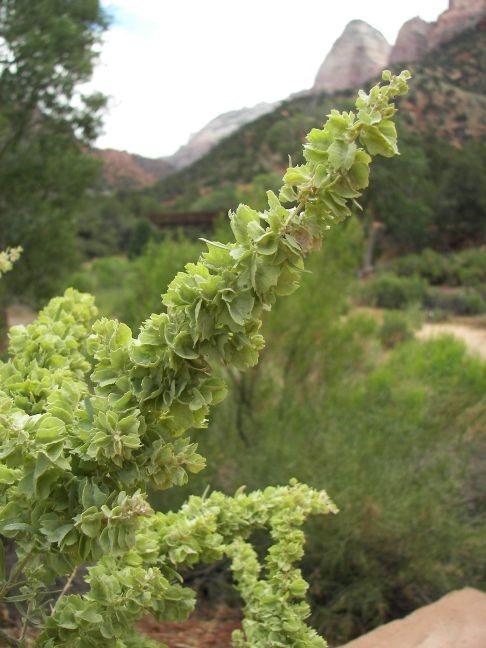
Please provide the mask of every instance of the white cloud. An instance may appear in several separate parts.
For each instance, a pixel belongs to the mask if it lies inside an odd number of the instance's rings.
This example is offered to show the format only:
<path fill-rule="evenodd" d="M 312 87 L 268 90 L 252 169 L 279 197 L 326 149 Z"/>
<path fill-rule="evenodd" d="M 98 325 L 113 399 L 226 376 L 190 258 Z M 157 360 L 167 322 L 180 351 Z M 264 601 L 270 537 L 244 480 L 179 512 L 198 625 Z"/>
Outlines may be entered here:
<path fill-rule="evenodd" d="M 380 30 L 392 43 L 402 23 L 417 14 L 428 20 L 434 20 L 447 6 L 447 0 L 395 2 L 386 4 L 381 0 L 349 0 L 341 3 L 324 0 L 244 0 L 177 0 L 108 0 L 103 5 L 114 15 L 115 21 L 105 36 L 101 59 L 92 80 L 91 86 L 111 96 L 109 112 L 106 116 L 104 134 L 98 141 L 99 146 L 123 149 L 154 157 L 171 154 L 194 132 L 220 113 L 265 101 L 274 101 L 311 86 L 320 63 L 347 23 L 354 18 L 361 18 Z"/>

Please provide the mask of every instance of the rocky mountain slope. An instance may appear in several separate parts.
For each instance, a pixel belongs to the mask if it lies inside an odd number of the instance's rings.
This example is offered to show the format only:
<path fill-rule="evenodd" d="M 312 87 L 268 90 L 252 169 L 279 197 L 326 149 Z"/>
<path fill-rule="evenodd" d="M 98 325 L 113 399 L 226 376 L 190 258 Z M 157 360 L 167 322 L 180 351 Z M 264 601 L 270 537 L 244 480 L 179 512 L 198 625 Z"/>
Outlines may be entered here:
<path fill-rule="evenodd" d="M 419 17 L 415 17 L 404 23 L 399 32 L 395 44 L 391 50 L 388 63 L 391 64 L 404 61 L 411 62 L 419 60 L 423 57 L 428 50 L 429 46 L 428 38 L 430 33 L 433 28 L 432 24 L 425 21 Z"/>
<path fill-rule="evenodd" d="M 482 20 L 486 20 L 486 4 L 485 0 L 449 0 L 449 8 L 440 15 L 436 23 L 433 24 L 433 28 L 429 36 L 429 51 L 441 44 L 447 42 L 465 30 L 473 27 Z"/>
<path fill-rule="evenodd" d="M 418 17 L 413 18 L 405 23 L 400 30 L 395 44 L 391 46 L 380 32 L 361 20 L 351 21 L 337 40 L 324 60 L 319 70 L 311 92 L 316 93 L 324 91 L 331 92 L 359 86 L 385 68 L 395 63 L 420 61 L 430 52 L 439 46 L 450 41 L 459 34 L 473 27 L 486 18 L 486 0 L 450 0 L 448 9 L 441 14 L 436 22 L 429 23 Z"/>
<path fill-rule="evenodd" d="M 456 143 L 464 137 L 479 137 L 483 131 L 481 112 L 485 105 L 478 98 L 483 92 L 477 85 L 484 81 L 484 50 L 479 42 L 477 51 L 463 43 L 459 46 L 461 60 L 455 60 L 452 47 L 446 47 L 447 55 L 454 59 L 449 68 L 441 58 L 444 48 L 467 30 L 484 35 L 484 24 L 486 20 L 486 0 L 450 0 L 448 9 L 441 14 L 436 22 L 429 23 L 416 16 L 403 25 L 392 48 L 380 32 L 361 20 L 351 21 L 337 40 L 319 68 L 314 85 L 309 91 L 300 92 L 282 104 L 286 105 L 312 95 L 318 97 L 323 93 L 333 93 L 362 86 L 387 66 L 393 69 L 414 63 L 425 65 L 425 73 L 419 71 L 406 105 L 411 128 L 422 131 L 427 128 L 433 128 Z M 196 163 L 219 144 L 253 122 L 279 111 L 278 104 L 260 103 L 253 107 L 229 112 L 218 116 L 196 133 L 173 156 L 152 160 L 122 152 L 109 150 L 96 152 L 103 160 L 105 186 L 109 188 L 143 188 L 154 184 L 168 175 Z M 228 163 L 229 170 L 239 163 L 231 159 Z"/>
<path fill-rule="evenodd" d="M 355 88 L 330 95 L 326 92 L 305 94 L 284 102 L 275 110 L 246 125 L 221 142 L 202 158 L 190 166 L 161 181 L 149 191 L 152 196 L 166 205 L 166 210 L 188 209 L 204 198 L 204 209 L 217 208 L 220 203 L 210 200 L 211 195 L 221 194 L 220 202 L 223 207 L 225 187 L 239 187 L 244 191 L 247 183 L 254 183 L 256 177 L 265 173 L 267 185 L 270 179 L 269 174 L 279 174 L 287 166 L 289 153 L 295 161 L 300 154 L 301 144 L 306 132 L 334 107 L 351 109 Z M 486 63 L 486 40 L 483 26 L 479 24 L 426 56 L 423 60 L 410 65 L 413 76 L 410 92 L 401 102 L 401 116 L 404 125 L 409 131 L 444 139 L 449 143 L 458 144 L 469 139 L 480 139 L 486 137 L 486 94 L 484 70 Z M 365 85 L 370 85 L 375 81 L 370 79 Z M 403 65 L 392 65 L 396 69 Z"/>
<path fill-rule="evenodd" d="M 102 188 L 111 190 L 116 189 L 141 189 L 153 185 L 158 181 L 175 171 L 175 167 L 168 161 L 162 158 L 158 159 L 152 159 L 122 151 L 110 149 L 99 149 L 93 151 L 93 155 L 102 160 Z"/>
<path fill-rule="evenodd" d="M 218 116 L 207 124 L 199 131 L 191 136 L 186 144 L 180 147 L 176 153 L 169 157 L 168 161 L 177 169 L 187 166 L 204 155 L 220 141 L 246 124 L 271 111 L 277 107 L 278 103 L 270 103 L 262 102 L 250 108 L 244 108 L 240 110 L 229 111 Z"/>

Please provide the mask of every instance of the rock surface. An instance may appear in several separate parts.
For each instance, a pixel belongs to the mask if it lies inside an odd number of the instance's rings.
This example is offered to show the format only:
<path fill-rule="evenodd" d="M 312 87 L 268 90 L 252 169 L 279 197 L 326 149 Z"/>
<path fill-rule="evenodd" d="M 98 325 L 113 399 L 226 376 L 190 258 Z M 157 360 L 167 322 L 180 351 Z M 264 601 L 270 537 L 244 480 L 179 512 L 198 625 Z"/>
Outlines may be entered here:
<path fill-rule="evenodd" d="M 360 20 L 353 20 L 347 25 L 342 34 L 337 40 L 324 60 L 317 74 L 313 88 L 315 92 L 325 91 L 330 92 L 343 89 L 356 87 L 378 73 L 387 66 L 390 53 L 390 46 L 382 34 L 365 22 Z"/>
<path fill-rule="evenodd" d="M 429 46 L 428 41 L 429 35 L 433 28 L 432 24 L 425 21 L 419 17 L 415 17 L 404 23 L 398 34 L 396 42 L 391 51 L 389 59 L 390 64 L 401 62 L 410 62 L 420 60 L 427 51 Z"/>
<path fill-rule="evenodd" d="M 102 160 L 102 172 L 104 185 L 110 189 L 124 188 L 133 189 L 138 189 L 150 186 L 159 180 L 165 177 L 174 171 L 173 166 L 166 160 L 162 158 L 156 159 L 147 158 L 124 151 L 120 151 L 111 149 L 98 149 L 93 151 L 93 155 Z"/>
<path fill-rule="evenodd" d="M 270 103 L 262 102 L 252 107 L 228 112 L 220 115 L 212 120 L 198 132 L 192 135 L 187 143 L 179 148 L 174 155 L 167 158 L 173 166 L 178 169 L 188 165 L 204 155 L 220 141 L 246 124 L 269 112 L 278 106 L 278 103 Z"/>
<path fill-rule="evenodd" d="M 486 648 L 486 593 L 470 588 L 465 589 L 448 594 L 435 603 L 422 607 L 403 619 L 386 624 L 367 634 L 347 644 L 343 648 Z"/>
<path fill-rule="evenodd" d="M 429 49 L 433 49 L 438 45 L 448 41 L 458 34 L 475 25 L 482 20 L 486 19 L 486 4 L 485 0 L 450 0 L 449 4 L 449 8 L 440 15 L 429 36 Z"/>

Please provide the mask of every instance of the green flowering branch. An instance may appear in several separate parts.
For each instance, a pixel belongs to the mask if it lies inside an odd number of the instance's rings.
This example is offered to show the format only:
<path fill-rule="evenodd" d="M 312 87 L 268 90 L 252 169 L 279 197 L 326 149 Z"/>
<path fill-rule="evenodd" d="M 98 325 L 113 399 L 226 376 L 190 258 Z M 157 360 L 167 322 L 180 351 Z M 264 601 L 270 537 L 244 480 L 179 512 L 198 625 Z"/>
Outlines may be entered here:
<path fill-rule="evenodd" d="M 194 591 L 181 586 L 177 570 L 230 557 L 239 589 L 245 601 L 244 630 L 234 634 L 235 646 L 265 646 L 294 645 L 325 647 L 325 643 L 304 622 L 310 611 L 303 598 L 308 587 L 294 563 L 302 557 L 304 537 L 300 527 L 309 515 L 337 513 L 336 508 L 324 491 L 316 491 L 294 481 L 288 487 L 273 487 L 247 494 L 240 492 L 230 498 L 216 491 L 206 499 L 192 496 L 179 512 L 153 515 L 142 524 L 137 533 L 134 547 L 122 556 L 103 558 L 96 566 L 89 569 L 88 581 L 92 589 L 84 596 L 65 596 L 56 609 L 56 614 L 49 619 L 40 645 L 50 648 L 65 646 L 117 646 L 116 641 L 128 635 L 136 620 L 149 612 L 158 620 L 184 620 L 194 610 Z M 259 580 L 260 567 L 254 551 L 247 540 L 255 529 L 269 529 L 275 544 L 270 548 L 266 561 L 267 579 Z M 79 622 L 82 618 L 83 639 L 79 638 Z"/>
<path fill-rule="evenodd" d="M 12 269 L 14 263 L 19 259 L 22 252 L 21 246 L 13 248 L 8 248 L 5 250 L 0 252 L 0 277 L 4 274 Z"/>
<path fill-rule="evenodd" d="M 193 595 L 180 585 L 175 567 L 229 554 L 236 580 L 245 601 L 246 618 L 242 632 L 234 637 L 237 645 L 264 646 L 262 636 L 271 631 L 279 645 L 324 645 L 304 623 L 308 608 L 300 599 L 306 590 L 293 564 L 301 556 L 303 537 L 299 527 L 306 514 L 327 512 L 310 504 L 319 495 L 298 489 L 302 512 L 285 516 L 283 507 L 261 524 L 268 527 L 275 543 L 266 558 L 267 578 L 262 582 L 253 551 L 241 529 L 242 498 L 225 499 L 220 511 L 229 511 L 223 522 L 211 512 L 218 493 L 198 504 L 204 515 L 194 515 L 190 508 L 167 516 L 154 515 L 145 496 L 148 488 L 163 489 L 186 483 L 189 473 L 201 470 L 205 462 L 186 434 L 193 428 L 205 428 L 210 407 L 225 397 L 226 389 L 220 367 L 244 369 L 257 363 L 264 341 L 260 331 L 262 317 L 279 296 L 291 294 L 299 285 L 306 255 L 319 247 L 329 228 L 347 218 L 368 181 L 372 155 L 397 155 L 394 98 L 407 92 L 408 71 L 397 76 L 384 72 L 384 83 L 358 95 L 355 112 L 332 111 L 322 129 L 312 129 L 304 147 L 305 164 L 288 168 L 278 197 L 268 192 L 268 209 L 260 213 L 243 204 L 229 217 L 235 240 L 228 244 L 207 241 L 207 252 L 174 278 L 162 300 L 166 311 L 149 316 L 135 339 L 128 327 L 115 320 L 97 319 L 92 297 L 71 290 L 51 301 L 32 325 L 10 330 L 9 361 L 0 365 L 0 536 L 15 540 L 19 565 L 15 603 L 28 608 L 27 618 L 44 630 L 37 644 L 49 648 L 56 646 L 123 648 L 133 642 L 133 622 L 148 611 L 158 618 L 184 618 L 193 606 Z M 59 603 L 51 585 L 58 576 L 67 577 L 84 562 L 98 563 L 89 570 L 90 592 L 84 596 L 63 595 Z M 6 585 L 0 542 L 0 599 L 13 598 Z M 267 491 L 255 499 L 264 511 L 275 494 Z M 186 536 L 174 536 L 165 523 L 186 526 Z M 278 613 L 268 616 L 267 597 L 278 603 Z M 201 536 L 201 549 L 185 540 Z M 284 495 L 293 497 L 297 491 L 291 487 Z M 250 526 L 259 518 L 255 508 Z"/>

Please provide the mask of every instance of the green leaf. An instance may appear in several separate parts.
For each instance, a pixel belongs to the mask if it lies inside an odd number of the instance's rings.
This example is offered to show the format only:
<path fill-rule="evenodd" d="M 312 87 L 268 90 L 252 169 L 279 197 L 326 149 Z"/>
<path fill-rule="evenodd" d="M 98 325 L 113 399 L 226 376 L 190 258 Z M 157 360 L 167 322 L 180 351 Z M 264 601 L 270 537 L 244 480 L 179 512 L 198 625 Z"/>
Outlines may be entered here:
<path fill-rule="evenodd" d="M 20 475 L 21 475 L 21 471 L 19 470 L 9 468 L 3 464 L 0 464 L 0 484 L 5 484 L 10 485 L 15 483 Z"/>
<path fill-rule="evenodd" d="M 329 161 L 332 167 L 337 170 L 342 169 L 346 170 L 350 169 L 354 162 L 357 149 L 356 143 L 352 142 L 348 143 L 340 140 L 336 140 L 328 147 Z"/>
<path fill-rule="evenodd" d="M 275 232 L 269 231 L 254 241 L 257 247 L 259 253 L 265 255 L 272 255 L 276 253 L 278 246 L 279 240 Z"/>
<path fill-rule="evenodd" d="M 254 299 L 250 292 L 246 291 L 236 296 L 232 301 L 227 303 L 228 310 L 232 318 L 237 324 L 241 325 L 245 324 L 245 322 L 249 317 L 253 308 L 254 303 Z"/>
<path fill-rule="evenodd" d="M 371 157 L 363 150 L 359 149 L 356 154 L 355 160 L 349 171 L 349 177 L 354 186 L 358 189 L 362 189 L 367 187 L 369 183 L 369 176 L 370 172 L 369 165 L 371 161 Z"/>
<path fill-rule="evenodd" d="M 263 295 L 271 288 L 277 285 L 281 270 L 279 266 L 271 265 L 267 263 L 261 263 L 257 264 L 253 282 L 253 286 L 255 290 L 259 295 Z"/>
<path fill-rule="evenodd" d="M 260 219 L 260 214 L 246 205 L 240 204 L 235 213 L 230 212 L 230 223 L 235 239 L 239 243 L 245 243 L 249 240 L 248 231 L 248 225 L 252 222 L 259 223 Z"/>
<path fill-rule="evenodd" d="M 57 440 L 65 434 L 66 427 L 64 421 L 59 418 L 49 415 L 45 415 L 40 422 L 37 430 L 36 439 L 41 442 Z"/>
<path fill-rule="evenodd" d="M 283 182 L 290 185 L 300 185 L 309 182 L 310 178 L 309 168 L 305 165 L 288 168 L 283 178 Z"/>
<path fill-rule="evenodd" d="M 2 525 L 1 524 L 1 528 L 3 532 L 19 531 L 32 531 L 34 530 L 32 526 L 26 523 L 20 522 L 9 522 Z"/>
<path fill-rule="evenodd" d="M 396 142 L 396 130 L 392 121 L 383 121 L 377 126 L 370 126 L 363 129 L 360 136 L 360 140 L 365 146 L 371 155 L 381 155 L 385 157 L 392 157 L 398 153 Z"/>
<path fill-rule="evenodd" d="M 194 359 L 199 357 L 199 353 L 194 349 L 194 344 L 191 334 L 185 331 L 182 331 L 175 337 L 174 342 L 174 352 L 179 356 L 186 359 Z"/>

